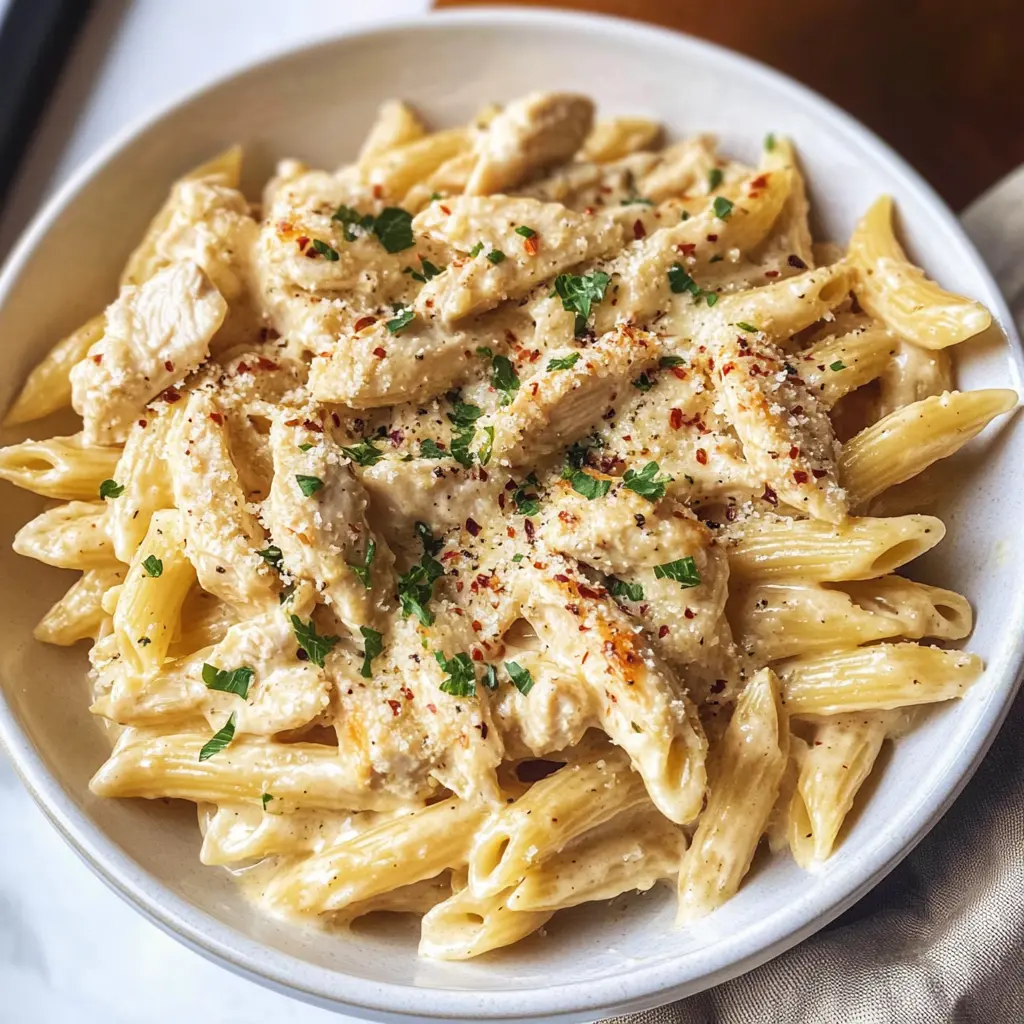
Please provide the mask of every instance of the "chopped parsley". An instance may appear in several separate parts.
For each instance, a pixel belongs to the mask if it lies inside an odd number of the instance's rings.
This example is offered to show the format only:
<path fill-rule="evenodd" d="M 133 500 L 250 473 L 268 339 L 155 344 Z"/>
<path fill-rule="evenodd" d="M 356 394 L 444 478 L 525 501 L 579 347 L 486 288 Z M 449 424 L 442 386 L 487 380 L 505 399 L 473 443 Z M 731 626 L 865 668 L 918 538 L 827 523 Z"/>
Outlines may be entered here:
<path fill-rule="evenodd" d="M 400 575 L 397 583 L 399 600 L 404 616 L 415 615 L 423 626 L 430 626 L 435 619 L 427 606 L 433 595 L 433 583 L 445 573 L 442 565 L 433 557 L 429 550 L 425 550 L 422 562 L 414 565 L 405 573 Z"/>
<path fill-rule="evenodd" d="M 847 368 L 844 363 L 840 360 L 836 360 L 828 366 L 830 370 L 836 372 L 843 370 Z"/>
<path fill-rule="evenodd" d="M 488 252 L 486 257 L 492 264 L 497 265 L 501 263 L 507 258 L 503 251 L 497 249 L 493 249 Z"/>
<path fill-rule="evenodd" d="M 774 133 L 768 133 L 764 139 L 764 149 L 769 152 L 775 151 L 776 143 L 776 138 Z"/>
<path fill-rule="evenodd" d="M 470 251 L 469 254 L 470 258 L 475 258 L 482 252 L 485 244 L 481 241 L 476 244 Z"/>
<path fill-rule="evenodd" d="M 337 251 L 327 243 L 319 239 L 313 239 L 312 244 L 313 248 L 328 261 L 332 262 L 339 260 L 339 255 Z"/>
<path fill-rule="evenodd" d="M 229 745 L 235 735 L 235 725 L 236 715 L 233 711 L 226 723 L 200 750 L 198 760 L 202 762 L 209 759 Z"/>
<path fill-rule="evenodd" d="M 648 393 L 654 386 L 654 382 L 645 371 L 632 381 L 632 386 L 643 393 Z"/>
<path fill-rule="evenodd" d="M 524 556 L 522 553 L 516 553 L 512 558 L 512 563 L 518 563 L 524 560 Z"/>
<path fill-rule="evenodd" d="M 415 316 L 414 310 L 409 306 L 397 312 L 397 316 L 392 319 L 387 321 L 385 326 L 391 335 L 396 336 L 414 320 Z"/>
<path fill-rule="evenodd" d="M 312 443 L 305 443 L 298 445 L 299 450 L 305 453 L 311 450 L 311 449 L 316 446 Z"/>
<path fill-rule="evenodd" d="M 476 348 L 476 354 L 482 358 L 491 359 L 493 356 L 493 351 L 490 347 L 484 346 L 480 346 Z"/>
<path fill-rule="evenodd" d="M 407 211 L 398 207 L 387 207 L 375 219 L 373 225 L 373 231 L 386 251 L 393 254 L 409 248 L 414 244 L 412 228 L 412 215 Z"/>
<path fill-rule="evenodd" d="M 163 571 L 163 564 L 161 559 L 153 555 L 149 555 L 141 563 L 146 575 L 153 578 L 157 578 L 161 576 Z"/>
<path fill-rule="evenodd" d="M 520 380 L 511 361 L 505 355 L 498 355 L 493 357 L 492 365 L 491 386 L 503 394 L 501 405 L 510 405 L 515 394 L 520 388 Z"/>
<path fill-rule="evenodd" d="M 112 479 L 107 479 L 102 481 L 99 487 L 99 497 L 102 501 L 108 498 L 116 498 L 120 497 L 125 488 Z"/>
<path fill-rule="evenodd" d="M 489 464 L 493 452 L 494 434 L 494 426 L 488 426 L 483 428 L 484 442 L 481 446 L 478 454 L 480 465 L 485 466 Z"/>
<path fill-rule="evenodd" d="M 714 198 L 713 207 L 716 216 L 724 221 L 729 217 L 734 207 L 733 202 L 721 196 Z"/>
<path fill-rule="evenodd" d="M 223 670 L 204 662 L 202 670 L 202 678 L 208 689 L 239 695 L 243 699 L 247 698 L 249 688 L 254 675 L 254 670 L 248 666 L 242 666 L 233 670 Z"/>
<path fill-rule="evenodd" d="M 494 665 L 488 664 L 485 668 L 483 682 L 485 688 L 492 692 L 496 691 L 498 687 L 498 682 L 497 671 Z"/>
<path fill-rule="evenodd" d="M 444 272 L 446 268 L 437 266 L 431 261 L 421 257 L 421 271 L 417 271 L 411 266 L 406 266 L 402 272 L 411 276 L 413 280 L 425 283 Z"/>
<path fill-rule="evenodd" d="M 435 440 L 429 438 L 420 441 L 420 458 L 440 460 L 450 457 L 450 453 L 440 446 Z"/>
<path fill-rule="evenodd" d="M 443 546 L 443 540 L 435 539 L 427 523 L 420 521 L 416 521 L 414 528 L 417 536 L 421 542 L 425 554 L 430 555 L 434 555 L 438 553 Z"/>
<path fill-rule="evenodd" d="M 638 602 L 644 600 L 644 593 L 642 585 L 638 583 L 629 583 L 616 577 L 609 577 L 608 584 L 608 589 L 612 596 Z"/>
<path fill-rule="evenodd" d="M 267 805 L 274 798 L 272 794 L 268 793 L 263 793 L 261 796 L 262 807 L 264 811 L 266 811 Z"/>
<path fill-rule="evenodd" d="M 310 660 L 320 668 L 324 667 L 326 657 L 338 642 L 340 638 L 336 635 L 324 636 L 317 633 L 315 624 L 311 618 L 308 623 L 304 622 L 293 613 L 290 617 L 295 637 L 300 647 L 308 656 Z"/>
<path fill-rule="evenodd" d="M 540 510 L 539 497 L 535 489 L 540 487 L 539 482 L 535 474 L 531 472 L 516 488 L 512 495 L 512 500 L 518 514 L 528 517 L 537 515 Z"/>
<path fill-rule="evenodd" d="M 364 643 L 364 657 L 360 672 L 362 677 L 367 679 L 372 678 L 371 666 L 373 659 L 383 652 L 382 633 L 369 627 L 361 626 L 360 630 Z"/>
<path fill-rule="evenodd" d="M 694 560 L 692 556 L 687 556 L 680 559 L 654 567 L 654 576 L 659 579 L 670 579 L 678 582 L 685 588 L 695 587 L 702 582 Z"/>
<path fill-rule="evenodd" d="M 476 675 L 470 656 L 463 652 L 459 653 L 449 660 L 439 651 L 434 653 L 435 659 L 446 676 L 440 687 L 442 691 L 454 696 L 465 697 L 475 696 L 476 690 Z"/>
<path fill-rule="evenodd" d="M 575 335 L 579 337 L 586 333 L 588 321 L 593 304 L 603 301 L 611 276 L 601 271 L 596 271 L 591 274 L 580 276 L 569 274 L 561 274 L 556 277 L 552 294 L 559 296 L 564 310 L 575 314 Z"/>
<path fill-rule="evenodd" d="M 681 222 L 685 222 L 689 220 L 691 215 L 688 211 L 684 209 L 681 214 Z"/>
<path fill-rule="evenodd" d="M 665 493 L 665 485 L 674 479 L 668 475 L 661 475 L 657 461 L 650 461 L 638 474 L 631 469 L 627 469 L 623 477 L 623 485 L 643 497 L 653 502 L 661 499 Z"/>
<path fill-rule="evenodd" d="M 513 684 L 524 696 L 528 695 L 534 684 L 534 680 L 529 670 L 524 668 L 514 661 L 508 661 L 503 664 Z"/>
<path fill-rule="evenodd" d="M 567 465 L 574 469 L 580 469 L 585 465 L 590 450 L 602 447 L 602 441 L 595 435 L 590 435 L 572 444 L 566 451 L 566 459 Z"/>
<path fill-rule="evenodd" d="M 453 426 L 453 435 L 451 443 L 451 456 L 462 465 L 468 469 L 473 464 L 474 456 L 470 449 L 476 431 L 475 422 L 482 414 L 482 410 L 474 405 L 456 400 L 453 407 L 453 412 L 448 414 L 448 418 Z"/>
<path fill-rule="evenodd" d="M 364 557 L 361 563 L 347 563 L 348 566 L 363 584 L 365 589 L 371 589 L 371 567 L 375 557 L 376 549 L 376 545 L 375 540 L 371 539 L 368 543 Z"/>
<path fill-rule="evenodd" d="M 664 355 L 659 360 L 659 367 L 666 369 L 669 368 L 673 368 L 685 365 L 686 361 L 683 357 L 672 355 Z"/>
<path fill-rule="evenodd" d="M 562 475 L 564 479 L 568 480 L 575 491 L 590 500 L 605 496 L 610 491 L 611 481 L 596 478 L 580 469 L 576 469 L 566 466 Z"/>
<path fill-rule="evenodd" d="M 735 322 L 734 326 L 738 327 L 740 330 L 748 332 L 757 333 L 761 329 L 747 322 L 739 321 L 741 322 Z"/>
<path fill-rule="evenodd" d="M 709 307 L 716 304 L 719 296 L 713 292 L 703 290 L 680 264 L 674 263 L 667 272 L 671 291 L 675 294 L 691 293 L 696 304 L 703 298 Z"/>
<path fill-rule="evenodd" d="M 346 205 L 340 205 L 332 216 L 331 220 L 339 222 L 343 225 L 343 234 L 346 241 L 351 242 L 355 241 L 357 237 L 353 230 L 353 226 L 359 226 L 365 231 L 373 229 L 375 219 L 372 214 L 360 215 L 358 211 Z"/>
<path fill-rule="evenodd" d="M 308 475 L 296 474 L 295 479 L 301 491 L 305 497 L 310 497 L 318 491 L 324 486 L 324 481 L 319 477 Z"/>
<path fill-rule="evenodd" d="M 713 307 L 717 302 L 719 297 L 717 293 L 708 291 L 703 293 L 706 302 L 709 307 Z"/>
<path fill-rule="evenodd" d="M 578 361 L 580 357 L 580 352 L 574 352 L 567 356 L 554 358 L 548 362 L 546 367 L 547 371 L 564 370 L 571 369 Z"/>
<path fill-rule="evenodd" d="M 515 228 L 515 233 L 527 239 L 535 237 L 537 233 L 534 229 L 524 225 L 521 225 Z"/>
<path fill-rule="evenodd" d="M 375 465 L 384 458 L 384 454 L 376 448 L 372 440 L 363 439 L 354 446 L 342 446 L 341 450 L 345 457 L 363 467 L 367 467 Z"/>
<path fill-rule="evenodd" d="M 723 170 L 716 167 L 709 170 L 708 175 L 708 191 L 712 192 L 720 186 L 724 178 Z"/>

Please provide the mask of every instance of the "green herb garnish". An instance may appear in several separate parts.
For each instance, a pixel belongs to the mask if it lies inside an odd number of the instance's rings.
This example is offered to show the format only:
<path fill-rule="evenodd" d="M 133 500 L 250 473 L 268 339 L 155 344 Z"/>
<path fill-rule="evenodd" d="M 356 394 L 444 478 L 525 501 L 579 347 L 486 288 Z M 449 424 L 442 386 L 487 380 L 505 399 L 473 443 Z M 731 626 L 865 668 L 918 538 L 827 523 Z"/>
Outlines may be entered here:
<path fill-rule="evenodd" d="M 685 588 L 695 587 L 702 582 L 694 560 L 690 555 L 680 559 L 654 567 L 654 576 L 659 579 L 669 579 L 677 581 Z"/>
<path fill-rule="evenodd" d="M 392 319 L 387 321 L 385 326 L 391 335 L 396 336 L 414 320 L 415 316 L 414 310 L 410 307 L 406 307 L 399 312 L 397 316 Z"/>
<path fill-rule="evenodd" d="M 340 638 L 336 635 L 324 636 L 317 633 L 315 624 L 311 618 L 308 623 L 304 622 L 296 615 L 292 614 L 290 617 L 295 637 L 300 647 L 308 656 L 310 660 L 320 668 L 324 667 L 326 657 L 338 642 Z"/>
<path fill-rule="evenodd" d="M 487 253 L 487 258 L 492 264 L 497 265 L 501 263 L 506 259 L 506 255 L 502 250 L 493 249 Z"/>
<path fill-rule="evenodd" d="M 713 207 L 715 214 L 719 219 L 726 220 L 730 215 L 734 207 L 733 202 L 722 196 L 714 198 Z"/>
<path fill-rule="evenodd" d="M 749 323 L 740 321 L 741 322 L 735 322 L 734 326 L 738 327 L 740 330 L 748 332 L 756 333 L 761 329 Z"/>
<path fill-rule="evenodd" d="M 504 667 L 508 673 L 513 684 L 524 696 L 528 695 L 534 684 L 534 679 L 529 671 L 513 661 L 504 662 Z"/>
<path fill-rule="evenodd" d="M 376 448 L 372 440 L 365 439 L 352 446 L 342 446 L 341 451 L 348 459 L 363 467 L 367 467 L 375 465 L 384 458 L 384 454 Z"/>
<path fill-rule="evenodd" d="M 764 139 L 764 149 L 769 152 L 775 151 L 776 143 L 776 136 L 772 133 L 768 133 Z"/>
<path fill-rule="evenodd" d="M 537 515 L 540 510 L 539 496 L 534 489 L 540 487 L 539 482 L 535 474 L 531 472 L 525 480 L 517 486 L 512 495 L 512 500 L 518 514 L 528 517 Z"/>
<path fill-rule="evenodd" d="M 308 475 L 296 474 L 295 479 L 301 491 L 305 497 L 310 497 L 318 491 L 324 486 L 324 481 L 319 477 Z"/>
<path fill-rule="evenodd" d="M 685 365 L 686 361 L 683 357 L 672 355 L 661 356 L 659 360 L 659 366 L 662 368 L 673 368 Z"/>
<path fill-rule="evenodd" d="M 235 734 L 236 713 L 232 712 L 226 723 L 200 750 L 198 760 L 202 762 L 209 759 L 229 745 Z"/>
<path fill-rule="evenodd" d="M 517 234 L 525 238 L 532 238 L 536 236 L 537 232 L 533 229 L 522 224 L 514 229 Z"/>
<path fill-rule="evenodd" d="M 381 633 L 369 627 L 361 626 L 360 630 L 364 643 L 364 656 L 360 672 L 361 677 L 368 679 L 372 677 L 371 665 L 374 658 L 381 654 L 383 647 Z"/>
<path fill-rule="evenodd" d="M 162 560 L 155 556 L 149 555 L 141 563 L 146 575 L 153 578 L 157 578 L 161 576 L 163 571 L 163 565 Z"/>
<path fill-rule="evenodd" d="M 498 687 L 498 682 L 497 671 L 494 665 L 488 664 L 485 668 L 483 682 L 485 688 L 492 692 L 496 691 Z"/>
<path fill-rule="evenodd" d="M 393 254 L 409 248 L 413 245 L 412 216 L 408 211 L 397 207 L 387 207 L 374 220 L 373 231 L 386 251 Z"/>
<path fill-rule="evenodd" d="M 507 405 L 511 403 L 515 394 L 519 390 L 521 382 L 511 361 L 505 355 L 498 355 L 493 357 L 492 365 L 491 386 L 503 394 L 501 405 Z"/>
<path fill-rule="evenodd" d="M 708 191 L 712 192 L 720 186 L 724 178 L 723 171 L 719 168 L 716 167 L 709 170 L 708 175 Z"/>
<path fill-rule="evenodd" d="M 489 464 L 493 451 L 494 435 L 495 431 L 493 426 L 488 426 L 483 428 L 483 432 L 485 439 L 479 450 L 479 461 L 481 466 L 485 466 Z"/>
<path fill-rule="evenodd" d="M 845 364 L 841 360 L 837 360 L 829 365 L 829 369 L 835 372 L 843 370 L 847 368 Z"/>
<path fill-rule="evenodd" d="M 578 361 L 580 357 L 580 352 L 573 352 L 567 356 L 554 358 L 549 361 L 546 367 L 547 371 L 564 370 L 571 369 Z"/>
<path fill-rule="evenodd" d="M 369 539 L 364 557 L 361 563 L 347 563 L 348 566 L 363 584 L 365 589 L 371 589 L 371 567 L 375 557 L 376 547 L 375 540 Z"/>
<path fill-rule="evenodd" d="M 254 670 L 248 666 L 243 666 L 233 670 L 221 670 L 208 663 L 203 663 L 202 676 L 203 681 L 209 689 L 236 694 L 243 699 L 247 698 L 249 688 L 254 675 Z"/>
<path fill-rule="evenodd" d="M 644 600 L 644 593 L 642 585 L 637 583 L 629 583 L 618 578 L 609 576 L 608 589 L 612 596 L 638 602 Z"/>
<path fill-rule="evenodd" d="M 623 477 L 623 485 L 643 497 L 653 502 L 661 499 L 665 493 L 665 485 L 673 480 L 669 475 L 661 475 L 658 463 L 653 461 L 646 464 L 639 474 L 628 468 Z"/>
<path fill-rule="evenodd" d="M 471 697 L 476 695 L 476 675 L 471 659 L 466 653 L 459 653 L 449 660 L 440 652 L 434 652 L 435 659 L 447 677 L 439 686 L 442 691 L 454 696 L 463 697 Z"/>
<path fill-rule="evenodd" d="M 561 300 L 563 309 L 576 315 L 574 334 L 578 337 L 586 333 L 587 323 L 591 313 L 592 305 L 602 301 L 611 277 L 602 271 L 596 271 L 589 275 L 580 276 L 568 274 L 560 274 L 555 278 L 552 296 L 557 295 Z"/>
<path fill-rule="evenodd" d="M 632 386 L 643 393 L 649 392 L 654 387 L 654 381 L 648 376 L 647 372 L 643 372 L 631 382 Z"/>
<path fill-rule="evenodd" d="M 114 479 L 108 479 L 101 482 L 99 489 L 99 498 L 102 500 L 109 498 L 115 499 L 121 496 L 125 488 L 124 485 L 120 485 Z"/>
<path fill-rule="evenodd" d="M 563 478 L 569 481 L 574 490 L 589 500 L 605 496 L 610 491 L 611 481 L 596 478 L 581 470 L 576 470 L 566 467 L 563 471 Z"/>

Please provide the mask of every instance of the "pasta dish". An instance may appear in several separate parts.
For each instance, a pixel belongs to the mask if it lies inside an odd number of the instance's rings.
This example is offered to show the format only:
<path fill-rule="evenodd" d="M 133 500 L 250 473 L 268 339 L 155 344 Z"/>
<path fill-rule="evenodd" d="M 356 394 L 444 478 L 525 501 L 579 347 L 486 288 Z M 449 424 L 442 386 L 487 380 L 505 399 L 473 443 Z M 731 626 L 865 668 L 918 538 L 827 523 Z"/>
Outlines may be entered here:
<path fill-rule="evenodd" d="M 943 540 L 942 521 L 916 512 L 908 482 L 1018 403 L 1013 390 L 955 391 L 949 349 L 990 326 L 986 309 L 927 280 L 895 240 L 891 199 L 870 207 L 845 250 L 811 241 L 807 192 L 790 143 L 769 133 L 756 168 L 723 157 L 707 135 L 665 144 L 658 124 L 631 116 L 594 122 L 593 104 L 581 95 L 540 93 L 481 111 L 471 124 L 431 132 L 403 102 L 385 103 L 355 163 L 331 172 L 284 160 L 256 203 L 240 192 L 241 150 L 232 148 L 178 181 L 125 267 L 114 302 L 55 347 L 31 374 L 5 420 L 17 426 L 71 407 L 82 423 L 78 432 L 0 449 L 0 477 L 54 501 L 15 535 L 16 552 L 81 574 L 34 630 L 37 640 L 62 646 L 90 640 L 91 709 L 109 728 L 113 750 L 90 784 L 100 797 L 188 799 L 198 805 L 202 863 L 230 867 L 263 909 L 339 927 L 376 911 L 421 913 L 421 955 L 465 960 L 538 932 L 557 910 L 665 883 L 678 889 L 679 920 L 687 926 L 736 894 L 762 840 L 809 868 L 826 859 L 903 708 L 960 697 L 983 672 L 979 658 L 949 645 L 971 633 L 972 609 L 961 594 L 916 582 L 896 571 Z"/>

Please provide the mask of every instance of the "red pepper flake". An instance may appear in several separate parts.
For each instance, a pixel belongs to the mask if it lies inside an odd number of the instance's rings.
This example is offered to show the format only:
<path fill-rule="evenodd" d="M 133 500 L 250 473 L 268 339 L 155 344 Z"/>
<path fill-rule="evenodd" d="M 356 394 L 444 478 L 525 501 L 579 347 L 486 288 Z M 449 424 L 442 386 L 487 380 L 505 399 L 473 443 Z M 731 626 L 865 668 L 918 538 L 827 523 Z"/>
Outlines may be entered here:
<path fill-rule="evenodd" d="M 696 243 L 682 243 L 676 246 L 677 250 L 685 255 L 689 255 L 693 254 L 696 248 Z"/>
<path fill-rule="evenodd" d="M 481 528 L 479 524 L 471 518 L 467 518 L 465 525 L 466 530 L 473 536 L 475 537 L 479 535 Z"/>
<path fill-rule="evenodd" d="M 300 425 L 301 421 L 297 418 L 284 421 L 284 425 L 290 427 L 294 427 Z"/>
<path fill-rule="evenodd" d="M 530 386 L 531 395 L 534 397 L 537 395 L 539 387 L 539 382 L 533 382 Z"/>
<path fill-rule="evenodd" d="M 706 450 L 702 448 L 698 448 L 696 452 L 696 461 L 702 465 L 707 465 L 708 461 L 708 458 Z"/>
<path fill-rule="evenodd" d="M 236 373 L 241 374 L 246 374 L 251 372 L 251 368 L 245 361 L 240 361 L 236 367 Z"/>
<path fill-rule="evenodd" d="M 451 211 L 449 207 L 443 204 L 439 204 L 441 211 L 447 215 L 451 215 Z"/>
<path fill-rule="evenodd" d="M 447 552 L 442 555 L 440 560 L 443 562 L 456 558 L 460 557 L 460 552 L 456 550 Z"/>
<path fill-rule="evenodd" d="M 101 365 L 103 357 L 102 354 L 98 354 L 91 357 L 92 361 L 97 365 Z"/>
<path fill-rule="evenodd" d="M 767 174 L 761 174 L 750 183 L 750 189 L 762 189 L 767 187 L 769 175 Z"/>
<path fill-rule="evenodd" d="M 708 234 L 706 237 L 709 242 L 715 242 L 719 239 L 717 234 Z"/>
<path fill-rule="evenodd" d="M 596 211 L 593 206 L 589 206 L 584 209 L 584 214 L 589 215 L 593 215 Z"/>
<path fill-rule="evenodd" d="M 659 638 L 663 638 L 667 636 L 670 631 L 668 625 L 663 625 L 659 628 L 658 635 Z"/>
<path fill-rule="evenodd" d="M 593 588 L 580 584 L 578 587 L 580 595 L 585 598 L 594 599 L 602 598 L 606 595 L 607 591 L 602 588 Z"/>
<path fill-rule="evenodd" d="M 507 529 L 507 535 L 510 539 L 514 539 L 516 535 L 516 531 L 513 527 L 509 526 Z"/>
<path fill-rule="evenodd" d="M 415 695 L 412 690 L 405 686 L 404 686 L 399 689 L 403 697 L 407 700 L 413 700 Z"/>
<path fill-rule="evenodd" d="M 335 427 L 340 427 L 341 423 L 340 416 L 336 412 L 332 412 L 332 421 Z"/>
<path fill-rule="evenodd" d="M 480 632 L 482 629 L 482 623 L 478 620 L 473 619 L 471 623 L 471 628 L 476 632 Z"/>
<path fill-rule="evenodd" d="M 259 369 L 266 371 L 274 371 L 279 369 L 279 364 L 261 355 L 257 359 L 257 365 Z"/>
<path fill-rule="evenodd" d="M 589 651 L 586 651 L 581 661 L 581 665 L 585 664 L 586 661 L 589 656 Z M 587 627 L 581 625 L 578 630 L 582 632 L 587 630 Z"/>
<path fill-rule="evenodd" d="M 684 611 L 684 615 L 686 619 L 691 620 L 695 617 L 695 613 L 690 607 L 686 607 Z"/>
<path fill-rule="evenodd" d="M 371 316 L 365 316 L 358 319 L 353 326 L 354 332 L 359 332 L 375 323 L 376 319 Z"/>
<path fill-rule="evenodd" d="M 641 220 L 637 219 L 634 223 L 633 228 L 634 238 L 637 240 L 644 238 L 646 235 L 646 231 Z"/>
<path fill-rule="evenodd" d="M 610 407 L 602 416 L 602 420 L 606 421 L 610 421 L 614 418 L 616 413 L 614 407 Z"/>
<path fill-rule="evenodd" d="M 471 652 L 471 656 L 473 661 L 479 662 L 484 660 L 484 656 L 482 651 L 478 648 L 473 648 Z"/>
<path fill-rule="evenodd" d="M 373 355 L 380 359 L 385 358 L 387 354 L 386 350 L 382 347 L 378 346 L 373 349 Z"/>
<path fill-rule="evenodd" d="M 774 506 L 778 506 L 778 497 L 776 491 L 766 483 L 765 484 L 764 491 L 761 497 L 765 501 Z"/>
<path fill-rule="evenodd" d="M 798 470 L 793 472 L 793 478 L 797 484 L 806 484 L 809 479 L 807 472 L 802 470 Z"/>
<path fill-rule="evenodd" d="M 506 502 L 504 492 L 500 492 L 497 499 L 497 502 L 501 510 L 504 511 Z"/>
<path fill-rule="evenodd" d="M 393 446 L 397 448 L 401 444 L 404 439 L 404 432 L 399 429 L 394 429 L 388 434 L 389 439 Z"/>
<path fill-rule="evenodd" d="M 683 414 L 681 409 L 677 408 L 671 408 L 669 416 L 669 422 L 672 429 L 677 430 L 681 428 L 683 424 Z"/>
<path fill-rule="evenodd" d="M 161 398 L 165 401 L 172 404 L 180 400 L 182 395 L 172 388 L 168 388 L 162 393 Z"/>
<path fill-rule="evenodd" d="M 670 369 L 672 373 L 677 379 L 685 381 L 688 377 L 687 371 L 681 367 L 674 367 Z"/>
<path fill-rule="evenodd" d="M 798 446 L 795 445 L 790 448 L 789 453 L 789 458 L 794 459 L 798 457 L 800 453 L 800 450 Z"/>
<path fill-rule="evenodd" d="M 764 276 L 767 278 L 775 278 L 779 276 L 779 272 L 774 270 L 766 271 Z"/>
<path fill-rule="evenodd" d="M 534 524 L 531 519 L 524 519 L 524 529 L 528 540 L 532 542 L 534 540 L 535 532 Z"/>
<path fill-rule="evenodd" d="M 561 583 L 569 583 L 570 581 L 569 577 L 565 574 L 559 573 L 554 576 L 555 580 Z"/>
<path fill-rule="evenodd" d="M 524 240 L 523 248 L 528 255 L 533 256 L 537 254 L 539 250 L 539 243 L 537 235 Z"/>
<path fill-rule="evenodd" d="M 308 430 L 315 433 L 323 433 L 323 427 L 314 421 L 307 419 L 303 421 L 303 426 Z"/>
<path fill-rule="evenodd" d="M 489 479 L 489 475 L 487 471 L 482 468 L 478 468 L 476 472 L 477 474 L 477 478 L 483 482 L 487 482 Z"/>
<path fill-rule="evenodd" d="M 807 265 L 800 257 L 795 254 L 790 254 L 787 261 L 790 266 L 797 269 L 803 270 L 807 269 Z"/>
<path fill-rule="evenodd" d="M 216 424 L 219 426 L 223 424 L 224 418 L 222 414 L 218 412 L 213 412 L 209 414 L 209 418 Z"/>
<path fill-rule="evenodd" d="M 167 372 L 174 372 L 174 365 L 172 361 L 168 360 L 164 362 L 164 367 Z"/>
<path fill-rule="evenodd" d="M 727 362 L 721 369 L 722 376 L 727 376 L 730 372 L 736 368 L 735 364 L 731 362 Z"/>
<path fill-rule="evenodd" d="M 297 245 L 300 250 L 304 250 L 307 245 L 309 244 L 310 240 L 308 236 L 301 236 L 295 239 Z"/>
<path fill-rule="evenodd" d="M 372 194 L 374 198 L 380 200 L 383 196 L 383 187 L 379 184 L 374 184 L 372 188 Z"/>
<path fill-rule="evenodd" d="M 428 703 L 426 706 L 428 710 L 432 713 L 437 714 L 437 709 L 436 705 L 432 703 Z"/>
<path fill-rule="evenodd" d="M 146 419 L 141 419 L 137 421 L 139 428 L 145 429 L 148 425 Z"/>
<path fill-rule="evenodd" d="M 397 717 L 400 713 L 401 705 L 399 701 L 392 699 L 388 699 L 386 702 L 391 709 L 393 716 Z"/>
<path fill-rule="evenodd" d="M 735 506 L 731 505 L 725 509 L 725 517 L 727 522 L 733 522 L 736 520 L 738 512 Z"/>
<path fill-rule="evenodd" d="M 812 474 L 816 479 L 820 479 L 827 476 L 827 470 L 823 469 L 812 469 Z"/>

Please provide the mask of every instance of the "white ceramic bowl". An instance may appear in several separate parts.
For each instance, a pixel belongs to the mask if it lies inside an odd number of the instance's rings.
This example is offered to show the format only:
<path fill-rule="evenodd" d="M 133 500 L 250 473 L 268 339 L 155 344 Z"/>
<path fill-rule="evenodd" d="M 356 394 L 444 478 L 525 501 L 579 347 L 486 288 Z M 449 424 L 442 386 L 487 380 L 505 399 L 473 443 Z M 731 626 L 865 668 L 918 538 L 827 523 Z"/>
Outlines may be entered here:
<path fill-rule="evenodd" d="M 83 652 L 41 647 L 31 639 L 31 627 L 68 584 L 68 575 L 13 556 L 7 541 L 41 502 L 5 486 L 0 504 L 0 613 L 2 617 L 0 735 L 32 793 L 59 830 L 110 886 L 186 944 L 257 980 L 367 1019 L 587 1020 L 670 1001 L 746 971 L 816 931 L 874 885 L 934 824 L 974 770 L 1008 709 L 1022 657 L 1024 602 L 1018 552 L 1024 466 L 1024 435 L 1017 421 L 944 466 L 943 475 L 963 474 L 939 509 L 950 529 L 946 541 L 914 570 L 925 579 L 962 589 L 975 604 L 978 626 L 968 645 L 989 664 L 984 677 L 962 702 L 939 708 L 896 748 L 833 860 L 812 876 L 780 857 L 765 864 L 724 909 L 690 931 L 674 931 L 669 894 L 629 897 L 558 916 L 546 935 L 477 962 L 445 965 L 417 960 L 414 934 L 332 936 L 263 919 L 248 908 L 225 873 L 198 864 L 198 833 L 191 806 L 139 801 L 97 801 L 86 785 L 108 745 L 87 711 Z M 405 96 L 440 125 L 464 121 L 487 99 L 503 100 L 532 89 L 565 88 L 592 94 L 605 112 L 644 112 L 677 132 L 715 131 L 726 150 L 753 161 L 768 129 L 795 138 L 811 186 L 819 236 L 845 241 L 858 215 L 882 191 L 895 194 L 908 249 L 938 280 L 986 303 L 1012 338 L 1013 324 L 995 285 L 951 213 L 913 171 L 859 124 L 809 91 L 758 64 L 700 41 L 629 22 L 551 12 L 478 9 L 362 32 L 291 53 L 227 79 L 151 119 L 101 153 L 47 206 L 18 246 L 0 280 L 0 407 L 51 342 L 113 298 L 118 270 L 175 176 L 235 139 L 247 146 L 246 184 L 253 195 L 280 156 L 291 155 L 328 168 L 353 156 L 380 100 Z M 963 386 L 1020 386 L 1021 350 L 995 331 L 962 350 Z"/>

